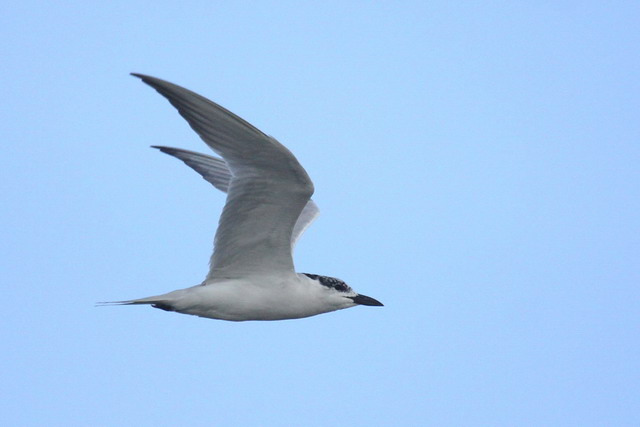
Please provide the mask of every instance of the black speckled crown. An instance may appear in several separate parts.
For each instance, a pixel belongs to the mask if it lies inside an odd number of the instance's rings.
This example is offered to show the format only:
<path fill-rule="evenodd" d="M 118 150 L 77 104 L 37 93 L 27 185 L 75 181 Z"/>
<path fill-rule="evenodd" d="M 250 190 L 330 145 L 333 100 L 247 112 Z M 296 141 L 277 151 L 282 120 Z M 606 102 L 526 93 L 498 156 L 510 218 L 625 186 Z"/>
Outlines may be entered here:
<path fill-rule="evenodd" d="M 313 274 L 301 273 L 312 279 L 317 280 L 321 283 L 320 284 L 326 287 L 334 289 L 341 292 L 353 292 L 351 288 L 343 281 L 339 279 L 331 277 Z"/>

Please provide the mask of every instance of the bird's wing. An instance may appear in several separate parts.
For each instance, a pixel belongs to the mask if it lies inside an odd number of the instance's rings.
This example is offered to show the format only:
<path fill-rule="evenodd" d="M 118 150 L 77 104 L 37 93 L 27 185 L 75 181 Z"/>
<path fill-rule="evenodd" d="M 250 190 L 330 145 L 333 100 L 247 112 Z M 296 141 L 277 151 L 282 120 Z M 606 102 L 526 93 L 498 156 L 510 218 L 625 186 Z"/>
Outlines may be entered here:
<path fill-rule="evenodd" d="M 294 226 L 313 192 L 313 184 L 305 171 L 290 151 L 277 141 L 222 107 L 191 91 L 159 79 L 138 74 L 133 74 L 168 99 L 193 129 L 210 148 L 224 159 L 232 175 L 228 188 L 226 203 L 220 218 L 214 242 L 214 251 L 210 261 L 210 269 L 207 279 L 242 277 L 253 274 L 294 271 L 291 246 L 291 238 Z"/>
<path fill-rule="evenodd" d="M 227 193 L 229 185 L 232 175 L 224 160 L 216 157 L 178 148 L 159 146 L 151 146 L 158 149 L 162 152 L 175 157 L 181 160 L 187 165 L 197 172 L 209 183 L 222 192 Z"/>
<path fill-rule="evenodd" d="M 305 206 L 302 211 L 296 222 L 293 230 L 291 239 L 292 249 L 294 248 L 298 241 L 301 236 L 312 223 L 319 215 L 320 211 L 317 205 L 314 201 L 310 199 Z"/>
<path fill-rule="evenodd" d="M 218 189 L 226 193 L 231 179 L 232 175 L 225 162 L 220 158 L 191 151 L 177 148 L 161 146 L 152 146 L 163 152 L 181 160 L 197 172 L 208 182 Z M 313 200 L 309 200 L 302 211 L 295 224 L 291 238 L 292 250 L 300 237 L 304 232 L 319 215 L 319 208 Z"/>

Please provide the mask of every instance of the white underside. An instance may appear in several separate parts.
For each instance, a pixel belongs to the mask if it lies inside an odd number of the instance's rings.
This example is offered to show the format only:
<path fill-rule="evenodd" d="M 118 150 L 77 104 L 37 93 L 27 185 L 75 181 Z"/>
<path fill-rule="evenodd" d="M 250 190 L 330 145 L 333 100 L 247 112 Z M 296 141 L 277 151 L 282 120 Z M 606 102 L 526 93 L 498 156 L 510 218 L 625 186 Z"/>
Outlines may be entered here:
<path fill-rule="evenodd" d="M 356 305 L 347 295 L 338 293 L 303 275 L 293 274 L 286 276 L 281 275 L 275 276 L 255 275 L 240 279 L 212 280 L 205 284 L 183 289 L 152 297 L 129 301 L 134 304 L 165 304 L 171 307 L 172 311 L 208 318 L 235 321 L 258 320 L 278 320 L 302 318 L 346 308 Z"/>

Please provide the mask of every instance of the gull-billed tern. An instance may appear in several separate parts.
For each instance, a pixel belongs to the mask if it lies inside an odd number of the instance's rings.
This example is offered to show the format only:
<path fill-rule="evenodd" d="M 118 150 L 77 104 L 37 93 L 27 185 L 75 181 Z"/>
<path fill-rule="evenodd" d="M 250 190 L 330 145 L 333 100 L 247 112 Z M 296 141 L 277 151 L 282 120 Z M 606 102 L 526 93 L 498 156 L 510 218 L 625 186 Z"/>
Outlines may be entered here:
<path fill-rule="evenodd" d="M 279 142 L 219 105 L 189 90 L 157 78 L 139 74 L 132 74 L 167 98 L 205 143 L 223 159 L 181 149 L 159 146 L 154 147 L 183 161 L 219 190 L 228 193 L 214 241 L 214 250 L 210 260 L 210 269 L 204 281 L 199 285 L 151 297 L 107 303 L 128 305 L 149 304 L 156 308 L 208 318 L 236 321 L 257 320 L 277 320 L 302 318 L 359 305 L 382 306 L 376 299 L 357 293 L 342 280 L 326 276 L 295 272 L 292 251 L 298 239 L 319 213 L 317 206 L 310 198 L 314 190 L 313 184 L 306 172 L 291 152 Z"/>

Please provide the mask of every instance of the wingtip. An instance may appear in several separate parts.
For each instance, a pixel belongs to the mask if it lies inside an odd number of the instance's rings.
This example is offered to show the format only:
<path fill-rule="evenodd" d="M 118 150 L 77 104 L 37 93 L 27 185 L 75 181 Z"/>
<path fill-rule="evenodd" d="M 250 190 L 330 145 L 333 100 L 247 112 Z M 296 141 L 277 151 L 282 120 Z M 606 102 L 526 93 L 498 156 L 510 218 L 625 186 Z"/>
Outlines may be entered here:
<path fill-rule="evenodd" d="M 131 72 L 130 75 L 132 76 L 140 79 L 145 83 L 152 85 L 152 83 L 158 81 L 162 81 L 159 79 L 148 75 L 137 73 Z"/>
<path fill-rule="evenodd" d="M 170 154 L 172 150 L 171 147 L 162 146 L 158 146 L 152 145 L 151 148 L 157 149 L 162 152 L 168 154 Z"/>

